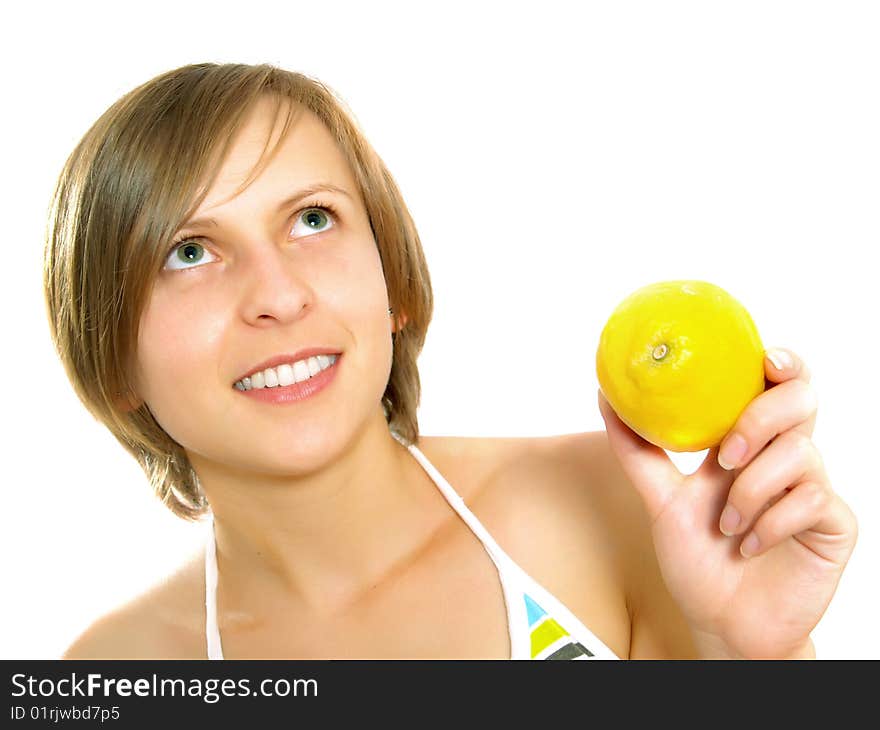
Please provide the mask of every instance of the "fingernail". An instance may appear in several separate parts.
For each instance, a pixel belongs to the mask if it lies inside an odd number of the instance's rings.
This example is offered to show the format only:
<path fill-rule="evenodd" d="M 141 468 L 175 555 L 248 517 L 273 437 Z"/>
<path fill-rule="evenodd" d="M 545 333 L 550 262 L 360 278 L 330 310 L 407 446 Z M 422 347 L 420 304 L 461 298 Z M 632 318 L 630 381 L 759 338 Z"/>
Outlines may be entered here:
<path fill-rule="evenodd" d="M 776 369 L 781 371 L 787 368 L 791 368 L 793 366 L 793 362 L 791 356 L 783 350 L 777 349 L 771 349 L 766 352 L 767 357 L 769 358 L 776 368 Z"/>
<path fill-rule="evenodd" d="M 720 528 L 721 532 L 728 536 L 733 535 L 741 520 L 740 514 L 738 512 L 731 504 L 727 504 L 721 515 L 720 522 Z"/>
<path fill-rule="evenodd" d="M 753 532 L 746 537 L 741 546 L 740 551 L 743 557 L 749 557 L 755 554 L 759 550 L 760 542 L 756 534 Z"/>
<path fill-rule="evenodd" d="M 726 470 L 732 470 L 744 456 L 747 450 L 747 444 L 744 438 L 736 432 L 723 443 L 718 455 L 718 462 L 721 467 Z"/>

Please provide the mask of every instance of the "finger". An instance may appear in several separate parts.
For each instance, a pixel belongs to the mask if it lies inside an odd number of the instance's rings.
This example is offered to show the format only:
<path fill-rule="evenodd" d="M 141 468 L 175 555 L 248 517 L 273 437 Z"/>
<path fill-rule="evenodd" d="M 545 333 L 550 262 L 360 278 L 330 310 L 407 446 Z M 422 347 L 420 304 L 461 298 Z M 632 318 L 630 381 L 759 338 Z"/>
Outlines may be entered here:
<path fill-rule="evenodd" d="M 663 449 L 649 442 L 640 436 L 622 421 L 599 390 L 598 401 L 600 412 L 605 422 L 609 444 L 628 479 L 638 491 L 652 521 L 658 516 L 682 482 L 683 477 Z"/>
<path fill-rule="evenodd" d="M 740 553 L 746 558 L 761 554 L 771 549 L 789 537 L 796 536 L 815 527 L 828 512 L 834 495 L 826 482 L 807 480 L 797 484 L 790 492 L 762 514 L 751 531 L 743 540 L 740 546 Z"/>
<path fill-rule="evenodd" d="M 823 462 L 813 442 L 803 435 L 794 431 L 787 431 L 765 448 L 736 478 L 728 491 L 727 504 L 721 514 L 719 524 L 721 531 L 728 535 L 744 533 L 753 524 L 763 508 L 769 503 L 785 494 L 786 489 L 802 481 L 813 481 L 821 483 L 827 479 Z"/>
<path fill-rule="evenodd" d="M 765 351 L 764 365 L 766 378 L 774 383 L 778 383 L 797 378 L 809 384 L 811 377 L 811 373 L 802 359 L 790 350 L 782 348 L 772 348 Z"/>
<path fill-rule="evenodd" d="M 803 380 L 794 379 L 764 391 L 750 402 L 720 445 L 717 461 L 718 465 L 727 470 L 744 467 L 776 436 L 807 422 L 815 423 L 814 415 L 818 407 L 815 389 Z M 804 435 L 811 437 L 811 432 Z"/>
<path fill-rule="evenodd" d="M 765 351 L 765 390 L 775 387 L 778 383 L 794 379 L 802 380 L 809 384 L 811 380 L 811 372 L 803 360 L 795 352 L 782 348 L 771 348 Z M 812 436 L 815 427 L 816 413 L 814 412 L 810 419 L 797 428 L 807 436 Z"/>

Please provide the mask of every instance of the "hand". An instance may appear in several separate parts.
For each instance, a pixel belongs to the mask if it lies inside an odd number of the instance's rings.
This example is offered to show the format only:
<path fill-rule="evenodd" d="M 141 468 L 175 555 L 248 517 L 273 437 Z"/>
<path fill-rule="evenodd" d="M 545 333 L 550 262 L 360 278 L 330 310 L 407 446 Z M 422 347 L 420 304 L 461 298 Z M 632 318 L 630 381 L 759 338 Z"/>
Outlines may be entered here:
<path fill-rule="evenodd" d="M 746 658 L 781 658 L 793 656 L 811 644 L 810 634 L 827 608 L 857 539 L 857 521 L 852 511 L 831 487 L 824 465 L 811 438 L 816 419 L 817 403 L 806 365 L 790 351 L 793 365 L 780 371 L 765 357 L 765 390 L 749 404 L 720 445 L 712 448 L 697 472 L 683 476 L 663 450 L 641 438 L 620 420 L 599 391 L 599 405 L 612 451 L 641 497 L 650 518 L 655 550 L 664 581 L 690 626 L 699 647 L 722 647 L 726 654 Z M 745 451 L 729 472 L 718 463 L 719 450 L 727 458 L 735 433 L 744 437 Z"/>

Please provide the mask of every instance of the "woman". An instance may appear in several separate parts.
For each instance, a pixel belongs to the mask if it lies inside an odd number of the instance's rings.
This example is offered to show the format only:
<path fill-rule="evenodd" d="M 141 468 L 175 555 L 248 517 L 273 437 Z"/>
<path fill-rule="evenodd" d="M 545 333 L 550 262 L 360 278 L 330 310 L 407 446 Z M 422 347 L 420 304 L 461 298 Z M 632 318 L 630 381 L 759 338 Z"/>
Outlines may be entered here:
<path fill-rule="evenodd" d="M 333 93 L 315 79 L 269 66 L 197 64 L 170 71 L 131 91 L 104 113 L 74 150 L 59 179 L 47 241 L 44 282 L 52 334 L 67 372 L 82 402 L 140 462 L 161 502 L 184 520 L 206 519 L 206 548 L 161 584 L 97 620 L 64 652 L 67 658 L 566 658 L 814 657 L 810 633 L 825 611 L 856 540 L 856 518 L 831 487 L 810 439 L 817 409 L 803 362 L 778 370 L 767 359 L 767 379 L 776 384 L 752 402 L 735 427 L 748 446 L 730 471 L 719 466 L 717 448 L 696 473 L 684 478 L 661 450 L 639 439 L 599 400 L 607 431 L 533 439 L 445 438 L 419 435 L 416 413 L 421 388 L 416 363 L 433 312 L 431 284 L 416 228 L 391 175 Z M 718 521 L 726 501 L 742 516 L 733 537 L 722 533 Z M 761 542 L 754 557 L 739 551 L 750 526 Z"/>

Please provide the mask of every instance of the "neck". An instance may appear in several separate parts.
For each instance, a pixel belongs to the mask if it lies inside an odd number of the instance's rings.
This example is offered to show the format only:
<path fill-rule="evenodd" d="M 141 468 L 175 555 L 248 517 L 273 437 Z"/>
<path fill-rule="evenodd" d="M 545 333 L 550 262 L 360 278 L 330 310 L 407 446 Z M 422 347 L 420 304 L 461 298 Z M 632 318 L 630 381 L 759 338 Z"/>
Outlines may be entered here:
<path fill-rule="evenodd" d="M 391 434 L 382 416 L 381 424 L 368 429 L 310 473 L 290 477 L 229 470 L 228 465 L 203 462 L 196 454 L 193 464 L 213 510 L 218 570 L 225 604 L 245 617 L 259 614 L 261 604 L 268 605 L 274 598 L 304 611 L 337 612 L 352 606 L 418 550 L 449 513 L 437 507 L 443 499 L 412 455 Z"/>

